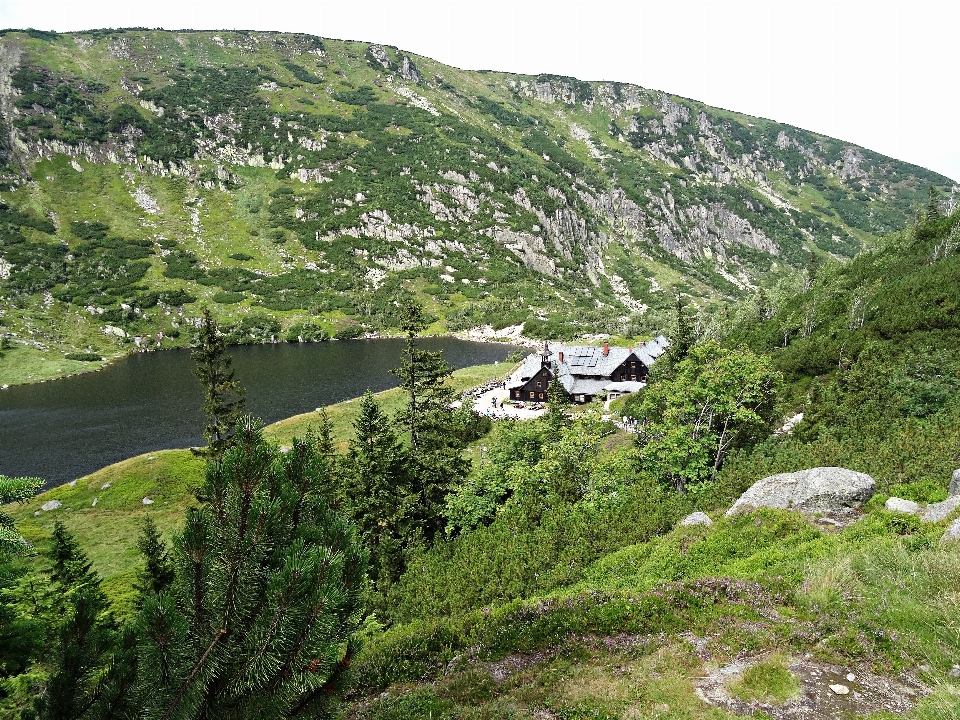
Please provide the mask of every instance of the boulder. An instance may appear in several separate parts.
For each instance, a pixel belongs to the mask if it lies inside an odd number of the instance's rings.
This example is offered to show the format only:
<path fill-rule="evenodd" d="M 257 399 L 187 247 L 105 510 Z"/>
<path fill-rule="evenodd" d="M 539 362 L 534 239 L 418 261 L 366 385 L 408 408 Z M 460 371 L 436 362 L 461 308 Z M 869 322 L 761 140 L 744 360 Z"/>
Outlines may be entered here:
<path fill-rule="evenodd" d="M 46 502 L 41 505 L 41 509 L 46 512 L 58 509 L 62 507 L 62 502 L 58 500 L 51 500 Z"/>
<path fill-rule="evenodd" d="M 744 506 L 792 509 L 828 514 L 835 513 L 844 513 L 867 502 L 873 495 L 876 481 L 868 475 L 839 467 L 819 467 L 800 471 L 769 476 L 759 481 L 746 491 L 726 513 L 728 517 Z"/>
<path fill-rule="evenodd" d="M 689 515 L 680 522 L 680 526 L 700 526 L 698 525 L 708 526 L 712 525 L 712 521 L 708 515 L 702 512 L 698 511 Z"/>
<path fill-rule="evenodd" d="M 154 500 L 151 499 L 147 497 L 143 498 L 142 503 L 144 505 L 150 505 L 154 504 Z"/>
<path fill-rule="evenodd" d="M 949 525 L 942 538 L 942 540 L 947 540 L 960 541 L 960 518 L 958 518 Z"/>
<path fill-rule="evenodd" d="M 926 523 L 933 522 L 938 522 L 944 519 L 960 506 L 960 495 L 955 495 L 942 502 L 928 505 L 923 511 L 921 515 L 921 520 Z"/>
<path fill-rule="evenodd" d="M 949 489 L 949 495 L 951 497 L 960 495 L 960 469 L 957 469 L 953 472 Z"/>
<path fill-rule="evenodd" d="M 911 514 L 919 514 L 920 506 L 915 502 L 896 497 L 889 497 L 885 503 L 885 508 L 890 511 Z"/>

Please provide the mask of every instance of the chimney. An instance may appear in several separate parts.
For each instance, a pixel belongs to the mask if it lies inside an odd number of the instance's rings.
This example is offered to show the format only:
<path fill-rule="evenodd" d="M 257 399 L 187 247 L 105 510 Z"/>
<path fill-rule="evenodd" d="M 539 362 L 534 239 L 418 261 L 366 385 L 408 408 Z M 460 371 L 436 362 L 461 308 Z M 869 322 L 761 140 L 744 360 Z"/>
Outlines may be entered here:
<path fill-rule="evenodd" d="M 608 356 L 609 352 L 609 342 L 604 342 L 603 348 L 602 352 L 604 356 Z"/>
<path fill-rule="evenodd" d="M 558 358 L 559 356 L 559 362 L 562 363 L 563 363 L 564 359 L 564 355 L 563 351 L 559 351 Z"/>

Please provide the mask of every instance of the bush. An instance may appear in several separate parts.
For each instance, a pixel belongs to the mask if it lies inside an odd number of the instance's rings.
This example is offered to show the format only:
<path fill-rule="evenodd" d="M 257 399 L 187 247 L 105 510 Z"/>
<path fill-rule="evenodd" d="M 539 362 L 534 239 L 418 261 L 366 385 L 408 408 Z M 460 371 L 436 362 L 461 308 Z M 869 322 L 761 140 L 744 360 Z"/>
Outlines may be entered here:
<path fill-rule="evenodd" d="M 74 361 L 93 362 L 100 361 L 104 358 L 98 354 L 85 352 L 74 352 L 65 354 L 65 359 Z"/>
<path fill-rule="evenodd" d="M 339 340 L 345 340 L 357 338 L 364 334 L 365 330 L 362 325 L 351 325 L 334 332 L 334 339 Z"/>
<path fill-rule="evenodd" d="M 222 304 L 235 304 L 244 300 L 246 296 L 241 292 L 222 291 L 214 294 L 212 298 L 215 303 Z"/>

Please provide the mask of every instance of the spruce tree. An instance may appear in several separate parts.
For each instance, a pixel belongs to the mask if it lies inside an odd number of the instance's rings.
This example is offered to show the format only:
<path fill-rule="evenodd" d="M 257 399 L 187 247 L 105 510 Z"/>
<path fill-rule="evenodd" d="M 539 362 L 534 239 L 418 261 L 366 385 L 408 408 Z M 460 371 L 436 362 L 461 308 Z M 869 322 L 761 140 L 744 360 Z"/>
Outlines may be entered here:
<path fill-rule="evenodd" d="M 559 369 L 554 366 L 553 375 L 549 384 L 547 396 L 548 400 L 548 407 L 544 417 L 546 423 L 555 439 L 568 423 L 567 411 L 571 404 L 568 396 L 559 378 Z"/>
<path fill-rule="evenodd" d="M 939 191 L 931 184 L 928 194 L 928 200 L 924 217 L 927 224 L 935 223 L 943 218 L 943 214 L 941 208 L 941 197 Z"/>
<path fill-rule="evenodd" d="M 29 478 L 25 477 L 15 478 L 0 475 L 0 505 L 15 502 L 23 502 L 37 493 L 43 486 L 43 481 L 39 478 Z M 28 555 L 32 553 L 32 548 L 16 531 L 13 520 L 9 515 L 0 510 L 0 561 L 11 557 Z"/>
<path fill-rule="evenodd" d="M 354 433 L 346 459 L 344 484 L 348 503 L 362 540 L 371 552 L 370 575 L 375 584 L 382 588 L 398 578 L 402 570 L 402 553 L 412 501 L 409 472 L 409 459 L 395 431 L 391 420 L 384 414 L 372 393 L 367 390 L 360 402 L 360 411 L 353 424 Z"/>
<path fill-rule="evenodd" d="M 172 584 L 174 577 L 174 569 L 165 544 L 152 518 L 148 515 L 144 520 L 137 543 L 137 547 L 144 560 L 144 564 L 138 572 L 134 587 L 139 596 L 137 603 L 141 605 L 147 597 L 163 592 Z"/>
<path fill-rule="evenodd" d="M 442 353 L 423 350 L 417 345 L 418 336 L 425 326 L 422 309 L 413 302 L 404 307 L 402 326 L 408 336 L 400 367 L 392 371 L 400 380 L 400 386 L 407 394 L 407 404 L 398 416 L 398 421 L 409 434 L 411 451 L 410 469 L 416 501 L 413 505 L 412 527 L 417 534 L 429 542 L 443 529 L 445 522 L 443 515 L 445 499 L 450 487 L 463 480 L 469 472 L 470 462 L 462 457 L 463 443 L 450 407 L 454 399 L 454 391 L 445 383 L 453 372 L 443 359 Z M 415 538 L 409 536 L 407 542 L 413 542 Z"/>
<path fill-rule="evenodd" d="M 213 458 L 219 457 L 231 443 L 233 430 L 244 411 L 243 389 L 234 378 L 234 372 L 231 367 L 233 361 L 226 352 L 226 342 L 209 310 L 205 308 L 199 332 L 198 347 L 191 355 L 196 364 L 195 373 L 203 386 L 204 396 L 203 412 L 206 417 L 204 436 L 208 446 L 204 449 L 194 451 L 198 454 Z"/>
<path fill-rule="evenodd" d="M 73 536 L 59 520 L 54 528 L 51 556 L 53 563 L 51 575 L 63 604 L 64 620 L 58 631 L 52 655 L 53 670 L 42 695 L 35 703 L 35 709 L 42 720 L 72 720 L 76 718 L 100 716 L 95 710 L 105 700 L 103 677 L 111 662 L 111 653 L 117 638 L 117 628 L 99 577 L 91 567 L 91 563 Z"/>
<path fill-rule="evenodd" d="M 453 370 L 446 364 L 440 351 L 426 351 L 418 346 L 417 340 L 425 325 L 422 308 L 414 303 L 408 303 L 404 309 L 401 324 L 406 334 L 406 342 L 400 367 L 390 371 L 400 379 L 400 386 L 407 396 L 407 404 L 398 418 L 409 434 L 412 451 L 416 454 L 427 440 L 425 436 L 443 426 L 442 411 L 447 411 L 454 398 L 454 391 L 445 384 Z"/>
<path fill-rule="evenodd" d="M 362 615 L 361 597 L 366 558 L 352 528 L 331 511 L 322 496 L 326 478 L 317 476 L 318 463 L 314 446 L 298 438 L 286 455 L 264 440 L 260 424 L 247 418 L 236 425 L 234 442 L 218 459 L 208 461 L 201 506 L 189 509 L 183 531 L 174 542 L 175 581 L 169 591 L 147 599 L 137 619 L 140 717 L 168 720 L 325 717 L 343 687 L 344 675 L 357 648 L 353 636 Z"/>

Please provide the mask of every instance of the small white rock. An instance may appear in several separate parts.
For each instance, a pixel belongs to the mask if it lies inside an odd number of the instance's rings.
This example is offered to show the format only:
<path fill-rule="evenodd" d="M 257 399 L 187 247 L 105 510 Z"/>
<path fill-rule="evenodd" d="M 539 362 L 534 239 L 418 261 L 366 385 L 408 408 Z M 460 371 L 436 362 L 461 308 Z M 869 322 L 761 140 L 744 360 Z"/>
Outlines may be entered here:
<path fill-rule="evenodd" d="M 142 504 L 145 505 L 151 505 L 155 502 L 151 499 L 146 497 L 142 499 Z"/>
<path fill-rule="evenodd" d="M 847 695 L 850 691 L 848 687 L 844 685 L 840 684 L 833 684 L 829 686 L 831 691 L 838 695 Z"/>
<path fill-rule="evenodd" d="M 948 671 L 947 675 L 952 679 L 960 679 L 960 665 L 953 665 L 951 669 Z"/>
<path fill-rule="evenodd" d="M 856 677 L 854 673 L 848 673 L 846 676 L 846 680 L 850 682 L 856 681 Z"/>
<path fill-rule="evenodd" d="M 40 514 L 40 511 L 38 510 L 39 511 L 35 511 L 34 515 L 37 516 L 41 515 Z"/>
<path fill-rule="evenodd" d="M 91 507 L 95 507 L 98 503 L 98 497 L 95 497 L 92 502 L 92 503 Z"/>
<path fill-rule="evenodd" d="M 73 480 L 68 483 L 69 486 L 72 487 L 76 486 L 76 480 Z"/>
<path fill-rule="evenodd" d="M 111 483 L 107 482 L 102 485 L 101 488 L 103 490 L 107 489 L 111 487 Z"/>
<path fill-rule="evenodd" d="M 885 504 L 885 508 L 890 511 L 908 514 L 915 514 L 919 513 L 920 508 L 918 504 L 912 501 L 896 497 L 889 497 Z"/>
<path fill-rule="evenodd" d="M 41 505 L 41 509 L 46 512 L 58 509 L 62 507 L 62 502 L 58 500 L 51 500 L 46 502 Z"/>
<path fill-rule="evenodd" d="M 694 526 L 701 525 L 708 526 L 712 525 L 712 521 L 709 516 L 702 512 L 698 511 L 691 514 L 685 518 L 680 523 L 681 526 Z"/>

